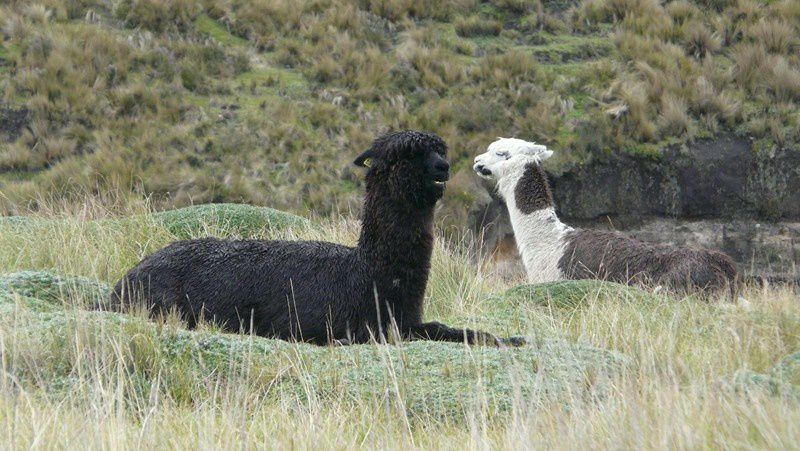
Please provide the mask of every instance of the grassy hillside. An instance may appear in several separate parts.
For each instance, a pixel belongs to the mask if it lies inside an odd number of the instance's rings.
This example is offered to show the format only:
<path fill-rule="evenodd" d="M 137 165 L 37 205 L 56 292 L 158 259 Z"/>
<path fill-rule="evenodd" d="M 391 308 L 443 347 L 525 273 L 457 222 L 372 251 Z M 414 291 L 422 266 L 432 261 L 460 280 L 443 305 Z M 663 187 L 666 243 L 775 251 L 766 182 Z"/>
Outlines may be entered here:
<path fill-rule="evenodd" d="M 46 205 L 47 213 L 0 220 L 0 442 L 15 448 L 280 448 L 350 449 L 361 447 L 391 449 L 538 448 L 569 449 L 758 448 L 792 448 L 800 438 L 800 297 L 790 288 L 748 289 L 749 307 L 659 296 L 611 283 L 584 281 L 529 286 L 503 280 L 469 262 L 460 244 L 436 241 L 425 316 L 456 325 L 478 327 L 501 334 L 527 335 L 531 345 L 515 349 L 468 348 L 457 344 L 416 342 L 392 345 L 321 347 L 223 333 L 209 325 L 188 332 L 177 319 L 156 324 L 137 314 L 124 315 L 86 310 L 108 292 L 108 286 L 144 255 L 179 237 L 207 235 L 326 240 L 354 244 L 358 231 L 356 220 L 347 217 L 307 221 L 274 210 L 230 205 L 197 207 L 154 214 L 142 203 L 129 205 L 120 215 L 90 200 L 81 209 Z"/>
<path fill-rule="evenodd" d="M 347 164 L 381 130 L 418 127 L 440 133 L 449 141 L 457 170 L 496 136 L 518 135 L 559 147 L 562 168 L 616 152 L 657 159 L 663 146 L 726 132 L 753 137 L 757 153 L 797 152 L 800 126 L 800 58 L 797 52 L 800 27 L 800 3 L 793 0 L 495 0 L 491 1 L 341 0 L 13 0 L 0 7 L 1 44 L 0 49 L 0 212 L 14 212 L 47 199 L 109 192 L 154 194 L 156 203 L 176 204 L 234 201 L 324 213 L 347 210 L 358 196 L 359 179 Z"/>

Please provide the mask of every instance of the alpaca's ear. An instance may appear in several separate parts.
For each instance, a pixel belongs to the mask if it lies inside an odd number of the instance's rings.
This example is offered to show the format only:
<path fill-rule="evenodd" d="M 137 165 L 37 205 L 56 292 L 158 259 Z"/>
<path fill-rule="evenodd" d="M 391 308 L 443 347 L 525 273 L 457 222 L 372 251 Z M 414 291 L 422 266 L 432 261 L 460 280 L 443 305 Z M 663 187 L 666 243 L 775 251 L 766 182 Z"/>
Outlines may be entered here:
<path fill-rule="evenodd" d="M 353 163 L 357 166 L 362 167 L 370 167 L 371 160 L 374 156 L 372 149 L 368 149 L 356 158 Z"/>
<path fill-rule="evenodd" d="M 540 160 L 545 160 L 549 158 L 553 155 L 553 151 L 549 150 L 545 150 L 545 151 L 539 153 L 538 157 L 539 155 Z"/>

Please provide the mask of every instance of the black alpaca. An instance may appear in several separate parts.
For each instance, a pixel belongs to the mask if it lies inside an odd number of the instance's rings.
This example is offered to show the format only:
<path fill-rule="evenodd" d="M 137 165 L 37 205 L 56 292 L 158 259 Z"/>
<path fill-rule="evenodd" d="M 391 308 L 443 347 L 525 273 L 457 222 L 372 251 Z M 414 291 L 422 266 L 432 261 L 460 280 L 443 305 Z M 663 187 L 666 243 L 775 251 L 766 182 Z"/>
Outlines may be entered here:
<path fill-rule="evenodd" d="M 314 241 L 276 241 L 201 239 L 176 242 L 147 257 L 117 283 L 111 296 L 111 305 L 120 308 L 135 304 L 145 305 L 154 317 L 174 309 L 193 327 L 201 317 L 212 321 L 233 332 L 248 331 L 263 336 L 317 343 L 363 343 L 375 338 L 383 340 L 390 330 L 397 330 L 403 338 L 494 344 L 505 342 L 485 332 L 451 328 L 436 322 L 422 323 L 424 297 L 434 242 L 433 221 L 435 204 L 442 197 L 449 174 L 445 142 L 435 134 L 407 131 L 380 136 L 354 163 L 368 168 L 362 228 L 357 247 Z M 521 344 L 521 339 L 508 339 L 509 344 Z"/>

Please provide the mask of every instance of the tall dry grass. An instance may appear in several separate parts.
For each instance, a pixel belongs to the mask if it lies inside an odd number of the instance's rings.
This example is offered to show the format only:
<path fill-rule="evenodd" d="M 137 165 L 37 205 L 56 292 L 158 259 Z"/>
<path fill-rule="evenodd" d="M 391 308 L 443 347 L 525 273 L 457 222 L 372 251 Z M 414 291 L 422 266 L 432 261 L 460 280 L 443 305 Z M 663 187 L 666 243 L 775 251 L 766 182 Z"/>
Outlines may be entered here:
<path fill-rule="evenodd" d="M 138 329 L 100 330 L 78 321 L 70 323 L 62 340 L 42 341 L 7 320 L 0 322 L 0 442 L 10 448 L 198 448 L 342 449 L 361 448 L 402 449 L 601 449 L 794 448 L 800 438 L 800 401 L 760 391 L 736 392 L 725 383 L 737 369 L 765 372 L 786 354 L 800 350 L 800 297 L 793 287 L 750 287 L 746 293 L 750 306 L 731 305 L 723 300 L 672 299 L 666 302 L 641 302 L 600 290 L 590 293 L 573 309 L 513 304 L 501 294 L 514 283 L 482 271 L 464 256 L 472 251 L 466 243 L 438 240 L 428 292 L 428 316 L 459 325 L 491 320 L 497 310 L 513 312 L 516 333 L 544 339 L 562 338 L 620 352 L 630 358 L 630 365 L 618 376 L 608 397 L 591 401 L 577 396 L 561 402 L 534 406 L 517 401 L 510 412 L 499 416 L 479 407 L 462 417 L 431 418 L 407 415 L 401 403 L 377 399 L 331 399 L 308 385 L 296 395 L 270 393 L 270 381 L 287 371 L 303 381 L 304 359 L 291 353 L 274 368 L 250 366 L 247 359 L 236 369 L 201 380 L 182 380 L 176 375 L 193 373 L 179 361 L 168 362 L 170 390 L 161 389 L 156 376 L 145 388 L 126 368 L 132 362 L 127 350 Z M 109 208 L 98 200 L 83 207 L 49 204 L 36 213 L 49 226 L 11 229 L 0 224 L 0 272 L 40 268 L 111 281 L 146 254 L 175 238 L 150 218 L 147 201 Z M 319 239 L 354 244 L 359 222 L 349 217 L 315 220 L 316 226 L 265 233 L 262 238 Z M 41 356 L 56 352 L 79 371 L 77 389 L 55 393 L 38 389 L 37 380 L 46 381 L 51 372 Z M 231 235 L 224 227 L 210 225 L 202 234 Z M 130 218 L 122 228 L 113 225 L 119 217 Z M 375 345 L 379 352 L 393 352 L 390 345 Z M 401 402 L 399 392 L 386 395 Z M 41 349 L 45 342 L 58 349 Z M 150 359 L 169 358 L 155 353 Z M 25 381 L 14 374 L 27 374 Z"/>

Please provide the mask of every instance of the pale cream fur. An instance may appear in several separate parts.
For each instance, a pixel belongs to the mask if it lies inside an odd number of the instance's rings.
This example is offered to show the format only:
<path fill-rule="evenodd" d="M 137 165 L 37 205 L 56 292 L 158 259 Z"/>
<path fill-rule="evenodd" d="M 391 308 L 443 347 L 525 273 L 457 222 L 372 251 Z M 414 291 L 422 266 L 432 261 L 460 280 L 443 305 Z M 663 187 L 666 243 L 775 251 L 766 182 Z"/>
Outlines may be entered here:
<path fill-rule="evenodd" d="M 506 203 L 515 236 L 516 242 L 526 270 L 528 281 L 534 283 L 562 280 L 566 278 L 558 266 L 559 261 L 565 252 L 566 244 L 566 234 L 573 229 L 561 222 L 552 207 L 535 211 L 529 214 L 523 213 L 516 205 L 515 189 L 525 170 L 525 166 L 530 163 L 538 164 L 552 154 L 546 147 L 516 139 L 506 139 L 502 138 L 490 145 L 487 152 L 475 158 L 475 170 L 483 177 L 496 180 L 498 191 Z"/>

